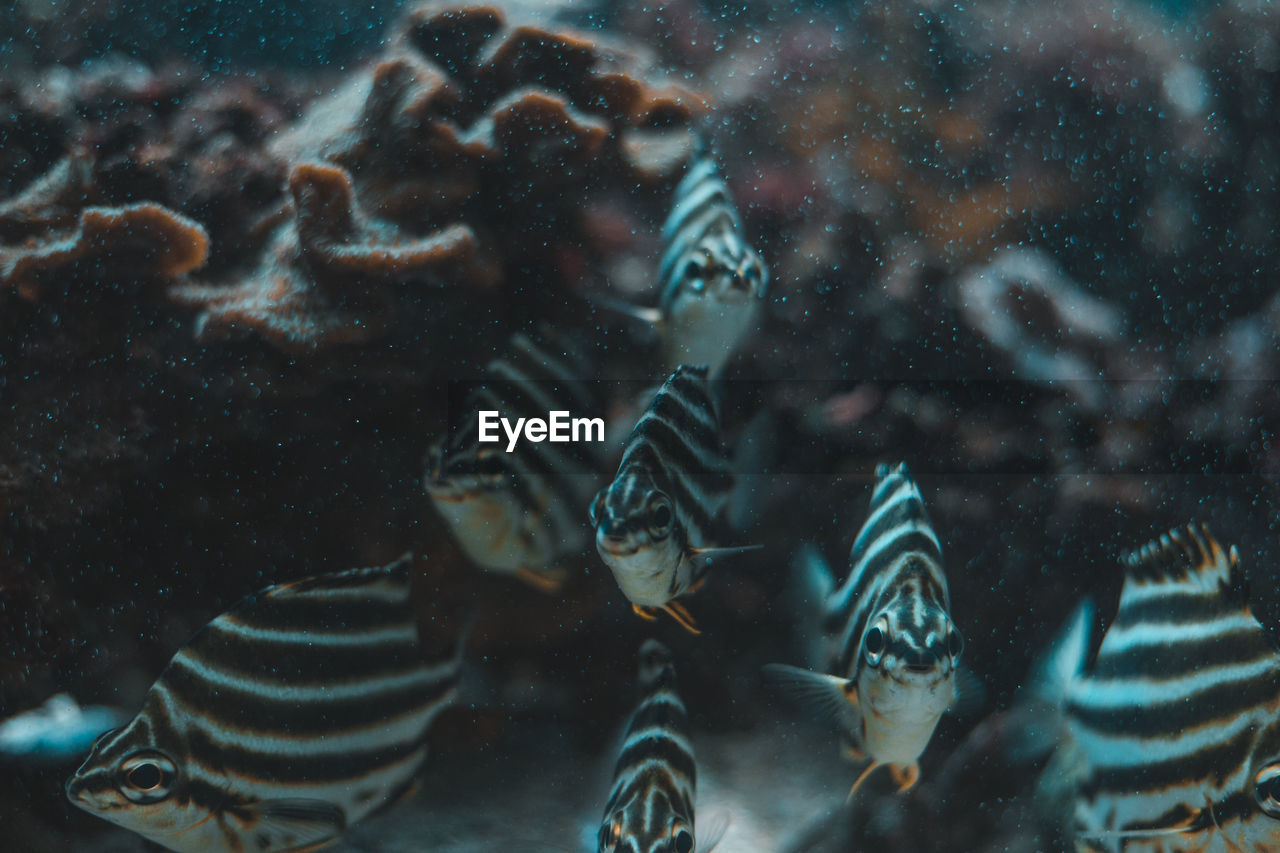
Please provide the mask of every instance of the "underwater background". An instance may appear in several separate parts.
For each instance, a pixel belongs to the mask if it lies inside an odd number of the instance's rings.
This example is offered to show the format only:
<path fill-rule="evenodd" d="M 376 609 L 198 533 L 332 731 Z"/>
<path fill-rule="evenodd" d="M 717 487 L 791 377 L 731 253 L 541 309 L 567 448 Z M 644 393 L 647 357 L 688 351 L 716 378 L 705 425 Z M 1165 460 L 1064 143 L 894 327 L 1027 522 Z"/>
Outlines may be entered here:
<path fill-rule="evenodd" d="M 1035 792 L 1044 761 L 1018 754 L 1014 706 L 1034 662 L 1084 595 L 1109 617 L 1122 581 L 1118 556 L 1193 518 L 1240 551 L 1257 617 L 1272 634 L 1280 616 L 1275 544 L 1280 358 L 1280 184 L 1280 18 L 1268 3 L 924 2 L 719 6 L 687 0 L 550 7 L 338 2 L 275 6 L 21 0 L 0 10 L 0 720 L 33 709 L 58 692 L 132 714 L 167 661 L 191 635 L 246 594 L 271 584 L 416 555 L 415 610 L 426 639 L 443 643 L 474 612 L 460 701 L 435 723 L 419 790 L 398 806 L 349 830 L 333 851 L 589 850 L 609 788 L 618 733 L 635 704 L 635 649 L 655 634 L 673 649 L 699 764 L 698 814 L 730 816 L 719 851 L 1040 851 L 1072 849 L 1060 803 Z M 569 579 L 552 595 L 471 565 L 423 489 L 427 452 L 450 422 L 451 403 L 517 331 L 541 324 L 593 342 L 601 375 L 643 386 L 664 378 L 649 334 L 599 297 L 653 304 L 661 223 L 696 132 L 706 135 L 771 282 L 758 330 L 742 341 L 726 370 L 726 420 L 738 431 L 766 412 L 768 449 L 749 458 L 745 541 L 764 546 L 725 563 L 689 602 L 703 635 L 636 618 L 594 550 L 563 562 Z M 909 462 L 941 542 L 966 664 L 984 685 L 979 706 L 943 718 L 909 793 L 874 777 L 846 807 L 853 772 L 829 727 L 768 689 L 762 665 L 801 662 L 814 619 L 797 594 L 791 558 L 804 542 L 815 542 L 839 570 L 865 514 L 877 462 Z M 159 849 L 68 804 L 62 785 L 81 760 L 40 749 L 0 757 L 0 822 L 9 850 L 102 852 Z"/>

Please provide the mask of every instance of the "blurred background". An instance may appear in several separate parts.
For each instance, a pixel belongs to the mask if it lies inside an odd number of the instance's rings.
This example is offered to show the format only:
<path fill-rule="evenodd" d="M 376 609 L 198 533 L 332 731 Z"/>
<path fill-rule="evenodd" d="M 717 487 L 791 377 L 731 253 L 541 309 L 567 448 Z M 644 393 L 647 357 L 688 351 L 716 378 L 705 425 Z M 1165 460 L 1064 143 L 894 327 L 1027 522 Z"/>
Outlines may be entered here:
<path fill-rule="evenodd" d="M 195 630 L 249 592 L 271 583 L 417 554 L 421 623 L 439 639 L 479 609 L 463 703 L 438 723 L 421 793 L 335 850 L 586 850 L 605 800 L 617 734 L 632 706 L 635 650 L 653 632 L 674 649 L 704 775 L 700 811 L 733 816 L 720 850 L 1069 850 L 1061 803 L 1032 793 L 1043 761 L 1008 748 L 1028 668 L 1084 595 L 1112 615 L 1122 553 L 1194 518 L 1240 549 L 1258 616 L 1273 631 L 1280 609 L 1274 576 L 1280 312 L 1276 281 L 1280 203 L 1280 22 L 1269 3 L 823 3 L 724 7 L 689 1 L 503 8 L 325 1 L 291 6 L 21 0 L 0 10 L 0 720 L 34 708 L 59 691 L 132 714 L 166 662 Z M 550 596 L 469 565 L 422 489 L 426 452 L 448 423 L 450 388 L 478 377 L 514 331 L 546 323 L 593 343 L 602 375 L 660 380 L 652 337 L 598 297 L 653 304 L 660 231 L 693 130 L 707 136 L 773 283 L 759 331 L 743 342 L 726 372 L 727 441 L 763 422 L 768 450 L 747 460 L 748 540 L 765 546 L 724 566 L 689 603 L 705 635 L 636 620 L 595 553 L 568 560 L 569 582 Z M 921 786 L 899 797 L 884 778 L 841 806 L 855 774 L 828 729 L 761 683 L 763 663 L 801 663 L 815 616 L 795 590 L 790 558 L 802 542 L 816 542 L 839 571 L 866 510 L 876 462 L 909 462 L 945 549 L 954 615 L 985 693 L 978 711 L 944 720 L 923 759 Z M 60 786 L 78 762 L 37 751 L 0 756 L 0 823 L 20 851 L 144 851 L 143 840 L 69 806 Z M 462 227 L 469 253 L 402 267 L 375 261 L 377 247 L 410 243 Z M 364 265 L 351 278 L 314 235 L 336 228 Z M 520 112 L 528 91 L 547 93 L 564 109 Z"/>

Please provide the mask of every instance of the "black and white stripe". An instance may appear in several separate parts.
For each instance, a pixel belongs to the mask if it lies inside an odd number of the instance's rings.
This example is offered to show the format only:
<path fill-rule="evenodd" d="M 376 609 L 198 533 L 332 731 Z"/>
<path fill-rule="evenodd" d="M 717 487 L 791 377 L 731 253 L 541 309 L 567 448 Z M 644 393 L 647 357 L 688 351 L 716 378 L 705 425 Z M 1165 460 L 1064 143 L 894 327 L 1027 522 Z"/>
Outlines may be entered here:
<path fill-rule="evenodd" d="M 1095 850 L 1280 850 L 1280 725 L 1280 656 L 1249 608 L 1236 550 L 1224 551 L 1203 525 L 1176 529 L 1125 558 L 1126 577 L 1116 615 L 1104 637 L 1092 667 L 1085 674 L 1089 609 L 1084 607 L 1064 642 L 1068 680 L 1062 693 L 1071 739 L 1086 759 L 1087 768 L 1078 793 L 1076 816 L 1083 841 Z"/>
<path fill-rule="evenodd" d="M 717 376 L 740 340 L 752 329 L 767 291 L 768 275 L 762 260 L 745 239 L 743 225 L 726 186 L 710 153 L 703 149 L 694 158 L 674 193 L 674 203 L 662 230 L 664 248 L 658 274 L 660 292 L 659 327 L 668 369 L 680 363 L 707 364 L 712 377 Z"/>
<path fill-rule="evenodd" d="M 409 785 L 426 757 L 426 735 L 433 720 L 454 698 L 460 664 L 456 653 L 431 661 L 425 660 L 409 601 L 409 557 L 384 567 L 354 570 L 267 588 L 214 619 L 177 653 L 147 693 L 142 709 L 130 724 L 101 738 L 66 788 L 75 804 L 145 835 L 173 850 L 289 850 L 327 840 L 394 798 Z M 173 777 L 154 787 L 154 768 L 144 766 L 141 777 L 129 777 L 139 761 L 173 768 Z"/>
<path fill-rule="evenodd" d="M 700 581 L 709 562 L 699 553 L 714 546 L 733 483 L 731 467 L 722 445 L 719 419 L 705 367 L 681 366 L 667 379 L 637 423 L 629 439 L 614 481 L 596 495 L 590 510 L 598 550 L 628 599 L 638 608 L 671 608 L 672 602 Z M 690 626 L 681 607 L 671 614 Z"/>
<path fill-rule="evenodd" d="M 921 494 L 905 463 L 878 466 L 869 514 L 851 548 L 848 578 L 826 603 L 823 629 L 838 640 L 827 663 L 830 672 L 856 679 L 868 665 L 868 655 L 860 653 L 867 633 L 878 619 L 891 627 L 885 633 L 880 666 L 933 666 L 948 656 L 949 593 L 942 563 L 941 545 L 928 518 Z"/>
<path fill-rule="evenodd" d="M 604 412 L 591 384 L 583 380 L 587 365 L 568 343 L 548 334 L 537 340 L 521 332 L 513 336 L 504 355 L 488 364 L 488 381 L 470 391 L 446 442 L 434 453 L 426 481 L 427 491 L 468 555 L 478 564 L 493 571 L 515 573 L 538 585 L 555 586 L 553 571 L 559 558 L 583 551 L 589 534 L 579 508 L 591 499 L 602 478 L 604 451 L 592 443 L 521 442 L 512 452 L 506 452 L 506 436 L 497 444 L 479 442 L 478 413 L 482 410 L 498 411 L 505 418 L 546 418 L 551 411 L 565 411 L 594 418 Z"/>
<path fill-rule="evenodd" d="M 826 596 L 820 624 L 824 640 L 817 672 L 773 664 L 765 670 L 775 680 L 838 722 L 852 749 L 867 762 L 853 790 L 878 766 L 887 766 L 902 790 L 911 787 L 918 778 L 918 762 L 941 716 L 957 699 L 956 669 L 963 643 L 952 622 L 940 542 L 930 523 L 919 490 L 905 464 L 878 466 L 869 514 L 851 547 L 849 575 L 838 589 L 825 566 L 811 557 L 805 564 L 812 577 L 808 586 Z"/>
<path fill-rule="evenodd" d="M 630 721 L 615 769 L 614 782 L 605 808 L 598 840 L 598 853 L 691 853 L 695 848 L 694 807 L 696 788 L 696 763 L 688 735 L 687 712 L 677 690 L 675 668 L 668 648 L 652 638 L 641 646 L 639 683 L 643 697 Z"/>

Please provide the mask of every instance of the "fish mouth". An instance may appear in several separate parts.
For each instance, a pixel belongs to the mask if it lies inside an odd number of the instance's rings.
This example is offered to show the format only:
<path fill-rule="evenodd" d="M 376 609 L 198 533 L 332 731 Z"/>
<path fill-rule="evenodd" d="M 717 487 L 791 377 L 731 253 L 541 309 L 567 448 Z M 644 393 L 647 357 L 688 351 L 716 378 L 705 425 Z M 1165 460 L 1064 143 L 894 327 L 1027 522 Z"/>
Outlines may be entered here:
<path fill-rule="evenodd" d="M 749 301 L 752 291 L 751 285 L 745 277 L 739 276 L 726 276 L 726 280 L 717 291 L 717 296 L 720 300 L 737 304 Z"/>
<path fill-rule="evenodd" d="M 469 500 L 472 496 L 470 493 L 452 488 L 445 484 L 437 484 L 433 483 L 428 486 L 430 497 L 434 500 L 447 503 L 461 503 Z"/>
<path fill-rule="evenodd" d="M 64 783 L 64 791 L 68 800 L 74 804 L 83 808 L 87 808 L 91 806 L 90 802 L 84 798 L 85 788 L 84 782 L 76 777 L 71 777 Z"/>
<path fill-rule="evenodd" d="M 614 539 L 611 537 L 600 537 L 596 539 L 598 547 L 603 551 L 614 557 L 623 557 L 633 555 L 639 551 L 640 547 L 639 543 L 632 542 L 626 539 Z"/>

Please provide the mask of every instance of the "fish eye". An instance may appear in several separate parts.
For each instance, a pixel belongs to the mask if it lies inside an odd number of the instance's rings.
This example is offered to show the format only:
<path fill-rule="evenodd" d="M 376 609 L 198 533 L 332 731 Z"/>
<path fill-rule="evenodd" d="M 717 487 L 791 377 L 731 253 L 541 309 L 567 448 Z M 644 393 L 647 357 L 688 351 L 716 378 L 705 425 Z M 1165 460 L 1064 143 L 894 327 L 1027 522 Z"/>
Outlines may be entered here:
<path fill-rule="evenodd" d="M 885 633 L 882 625 L 878 624 L 868 630 L 864 636 L 863 640 L 864 656 L 868 665 L 874 668 L 879 665 L 883 657 L 886 645 Z"/>
<path fill-rule="evenodd" d="M 164 799 L 168 796 L 177 776 L 177 769 L 173 762 L 166 757 L 157 753 L 147 753 L 131 757 L 122 762 L 119 769 L 119 775 L 122 781 L 120 788 L 127 799 L 137 803 L 153 803 Z"/>
<path fill-rule="evenodd" d="M 648 514 L 648 522 L 652 534 L 656 536 L 664 536 L 669 533 L 674 519 L 673 513 L 669 502 L 665 500 L 659 500 L 650 506 Z"/>
<path fill-rule="evenodd" d="M 136 789 L 146 791 L 153 790 L 161 785 L 163 780 L 163 774 L 156 764 L 150 762 L 146 762 L 134 766 L 127 774 L 127 782 Z"/>
<path fill-rule="evenodd" d="M 677 853 L 691 853 L 694 846 L 694 838 L 691 832 L 686 829 L 681 829 L 673 836 L 673 850 Z"/>
<path fill-rule="evenodd" d="M 705 268 L 703 263 L 695 259 L 689 261 L 686 266 L 684 272 L 684 277 L 692 282 L 700 281 L 705 274 Z"/>
<path fill-rule="evenodd" d="M 953 627 L 949 629 L 947 639 L 948 653 L 954 661 L 959 658 L 964 648 L 964 643 L 962 635 Z"/>
<path fill-rule="evenodd" d="M 1261 769 L 1255 776 L 1254 789 L 1254 796 L 1262 810 L 1269 816 L 1275 818 L 1280 818 L 1280 764 L 1271 764 Z"/>
<path fill-rule="evenodd" d="M 600 831 L 598 840 L 600 853 L 615 849 L 621 840 L 623 830 L 621 817 L 616 817 L 610 822 L 603 824 Z"/>

